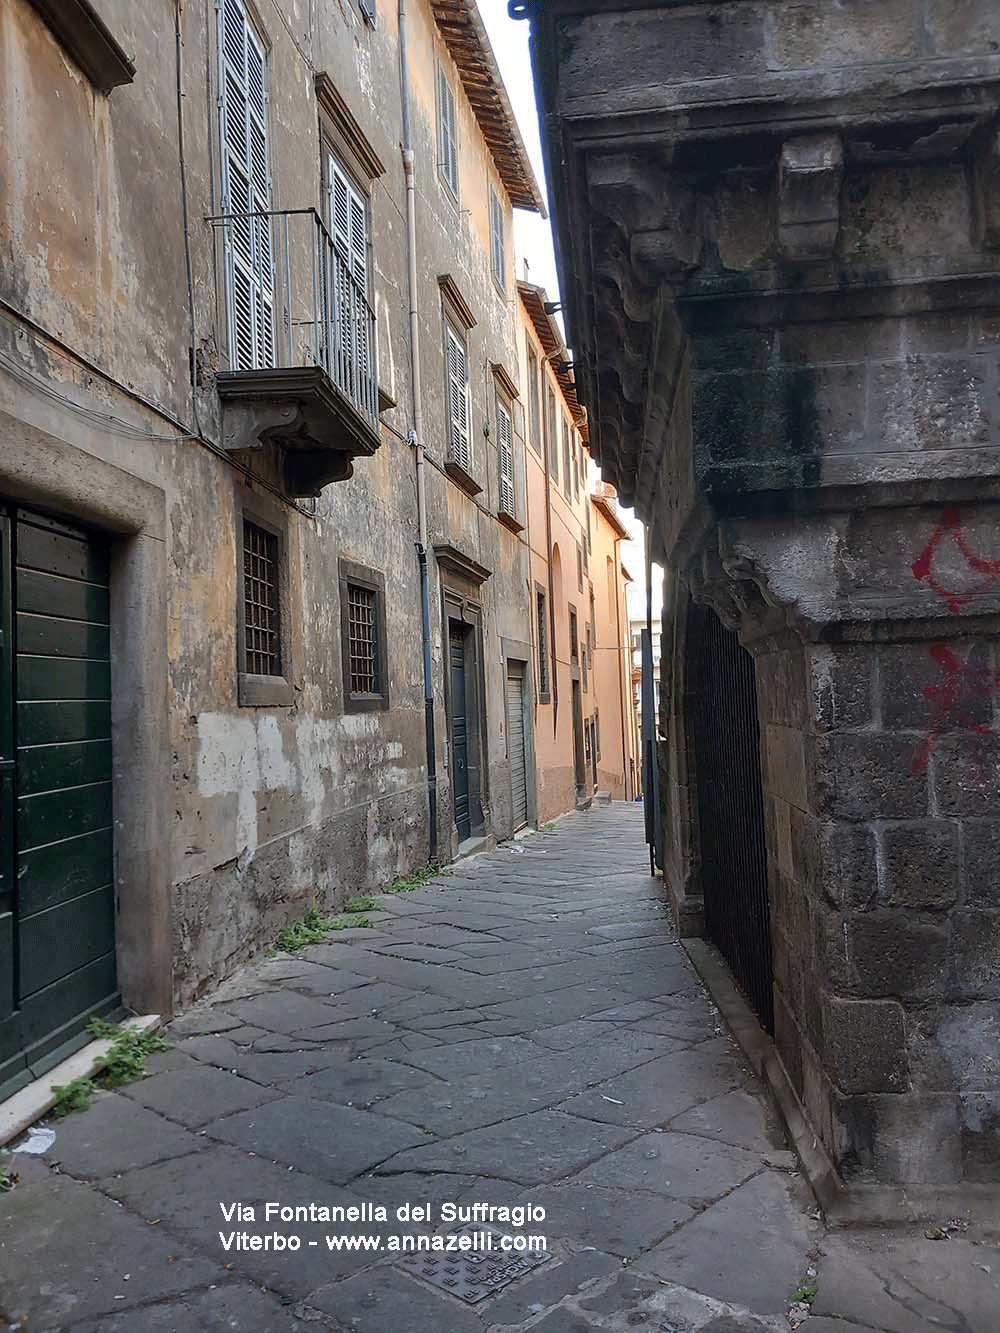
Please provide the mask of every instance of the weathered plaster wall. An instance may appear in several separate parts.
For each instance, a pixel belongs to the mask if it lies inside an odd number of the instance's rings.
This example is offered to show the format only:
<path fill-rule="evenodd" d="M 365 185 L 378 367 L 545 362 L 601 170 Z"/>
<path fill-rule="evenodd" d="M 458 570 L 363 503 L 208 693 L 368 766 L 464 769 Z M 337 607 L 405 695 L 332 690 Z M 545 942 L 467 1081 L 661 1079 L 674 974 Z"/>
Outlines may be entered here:
<path fill-rule="evenodd" d="M 166 498 L 166 602 L 170 764 L 169 863 L 174 1002 L 185 1004 L 315 904 L 331 908 L 427 861 L 428 839 L 416 499 L 412 457 L 403 181 L 396 17 L 387 9 L 373 32 L 353 4 L 326 4 L 310 15 L 294 0 L 259 14 L 267 45 L 273 208 L 322 208 L 316 73 L 327 72 L 387 169 L 370 195 L 380 383 L 393 397 L 379 454 L 297 513 L 193 440 L 186 274 L 176 122 L 173 9 L 151 4 L 101 3 L 101 15 L 137 64 L 136 81 L 104 97 L 70 64 L 28 0 L 0 3 L 0 184 L 6 206 L 0 219 L 0 299 L 68 346 L 68 352 L 0 310 L 0 348 L 19 374 L 0 373 L 0 407 L 161 488 Z M 529 640 L 526 545 L 498 524 L 493 364 L 519 378 L 511 298 L 500 294 L 490 272 L 488 184 L 505 200 L 508 239 L 513 232 L 510 206 L 426 3 L 411 12 L 424 403 L 431 544 L 447 542 L 492 572 L 483 589 L 487 833 L 506 837 L 511 823 L 500 639 Z M 215 11 L 209 4 L 184 8 L 184 123 L 198 369 L 197 419 L 209 440 L 220 445 L 221 417 L 213 373 L 228 366 L 220 255 L 208 216 L 220 210 Z M 243 505 L 273 514 L 287 527 L 289 659 L 295 699 L 290 708 L 246 709 L 236 702 L 236 626 L 239 514 Z M 385 575 L 390 703 L 387 712 L 344 714 L 338 570 L 342 557 Z M 484 490 L 474 501 L 443 474 L 446 407 L 440 275 L 450 273 L 478 321 L 469 336 L 475 474 Z M 462 198 L 456 206 L 437 175 L 435 60 L 448 69 L 458 100 Z M 432 604 L 442 856 L 455 849 L 447 768 L 441 611 L 432 557 Z M 277 479 L 266 458 L 253 464 L 265 481 Z M 74 361 L 72 352 L 96 364 L 100 376 Z"/>

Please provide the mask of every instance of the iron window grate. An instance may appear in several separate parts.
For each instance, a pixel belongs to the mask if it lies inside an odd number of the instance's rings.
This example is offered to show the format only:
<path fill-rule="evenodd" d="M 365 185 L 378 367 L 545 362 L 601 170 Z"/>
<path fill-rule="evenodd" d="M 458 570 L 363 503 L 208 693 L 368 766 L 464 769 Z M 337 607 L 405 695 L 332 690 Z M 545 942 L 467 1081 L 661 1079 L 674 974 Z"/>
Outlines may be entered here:
<path fill-rule="evenodd" d="M 377 615 L 377 594 L 375 590 L 354 584 L 348 584 L 348 605 L 350 680 L 351 693 L 357 695 L 378 695 L 381 689 Z"/>
<path fill-rule="evenodd" d="M 243 528 L 245 665 L 248 675 L 280 676 L 282 672 L 279 595 L 279 542 L 276 536 L 246 519 Z"/>

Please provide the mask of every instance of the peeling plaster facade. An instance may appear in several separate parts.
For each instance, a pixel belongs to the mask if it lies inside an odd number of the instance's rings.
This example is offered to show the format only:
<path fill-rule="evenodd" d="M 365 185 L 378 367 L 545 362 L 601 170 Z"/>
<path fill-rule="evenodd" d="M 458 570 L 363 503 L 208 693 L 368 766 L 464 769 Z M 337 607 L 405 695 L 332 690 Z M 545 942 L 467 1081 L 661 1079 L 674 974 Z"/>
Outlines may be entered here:
<path fill-rule="evenodd" d="M 110 548 L 118 978 L 127 1005 L 166 1013 L 203 993 L 315 905 L 325 910 L 427 863 L 430 844 L 410 360 L 399 55 L 395 8 L 381 5 L 376 28 L 347 0 L 307 7 L 292 0 L 247 9 L 265 52 L 272 208 L 324 210 L 321 145 L 329 140 L 373 173 L 359 182 L 367 199 L 381 412 L 378 450 L 314 498 L 287 499 L 279 449 L 266 446 L 228 455 L 216 374 L 231 368 L 219 232 L 207 219 L 220 212 L 217 9 L 208 1 L 181 5 L 181 90 L 195 345 L 191 348 L 172 6 L 99 0 L 94 10 L 135 68 L 134 80 L 101 92 L 27 0 L 2 0 L 0 21 L 0 499 L 79 524 Z M 522 524 L 498 522 L 497 392 L 515 416 L 516 509 L 525 512 L 511 198 L 428 0 L 417 0 L 409 17 L 431 604 L 440 859 L 459 853 L 449 762 L 448 617 L 465 615 L 480 746 L 473 834 L 489 842 L 514 831 L 503 693 L 510 662 L 521 661 L 531 682 L 529 555 Z M 280 705 L 241 706 L 237 637 L 242 591 L 242 517 L 268 525 L 281 539 L 282 667 L 289 695 Z M 340 575 L 343 560 L 384 577 L 386 707 L 355 713 L 345 704 Z M 446 473 L 445 302 L 455 298 L 467 313 L 472 490 Z M 459 199 L 453 198 L 438 169 L 437 68 L 455 93 Z M 490 189 L 500 201 L 505 237 L 503 286 L 491 270 Z M 348 114 L 332 118 L 315 82 L 324 73 Z"/>

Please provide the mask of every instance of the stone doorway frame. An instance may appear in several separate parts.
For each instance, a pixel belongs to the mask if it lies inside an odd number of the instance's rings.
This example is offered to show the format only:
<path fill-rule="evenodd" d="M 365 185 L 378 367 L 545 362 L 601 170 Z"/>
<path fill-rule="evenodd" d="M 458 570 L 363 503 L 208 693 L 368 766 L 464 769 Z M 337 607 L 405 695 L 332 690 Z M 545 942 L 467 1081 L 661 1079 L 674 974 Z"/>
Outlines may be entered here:
<path fill-rule="evenodd" d="M 173 1005 L 173 970 L 167 810 L 171 791 L 167 661 L 167 609 L 166 496 L 164 490 L 28 423 L 0 411 L 0 435 L 7 446 L 0 456 L 0 493 L 12 501 L 101 530 L 109 539 L 111 551 L 111 630 L 113 793 L 115 816 L 116 939 L 119 983 L 124 1002 L 138 1013 L 171 1014 Z"/>

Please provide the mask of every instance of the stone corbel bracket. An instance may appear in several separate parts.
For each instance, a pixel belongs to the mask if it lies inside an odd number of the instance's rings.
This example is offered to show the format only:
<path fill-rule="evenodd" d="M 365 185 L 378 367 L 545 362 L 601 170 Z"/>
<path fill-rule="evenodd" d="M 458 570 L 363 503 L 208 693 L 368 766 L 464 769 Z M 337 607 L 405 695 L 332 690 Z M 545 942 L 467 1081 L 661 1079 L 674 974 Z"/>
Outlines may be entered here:
<path fill-rule="evenodd" d="M 833 134 L 815 134 L 792 137 L 786 140 L 781 149 L 778 177 L 778 241 L 782 254 L 789 259 L 807 259 L 828 257 L 834 253 L 841 227 L 841 195 L 844 173 L 844 147 L 840 136 Z"/>

